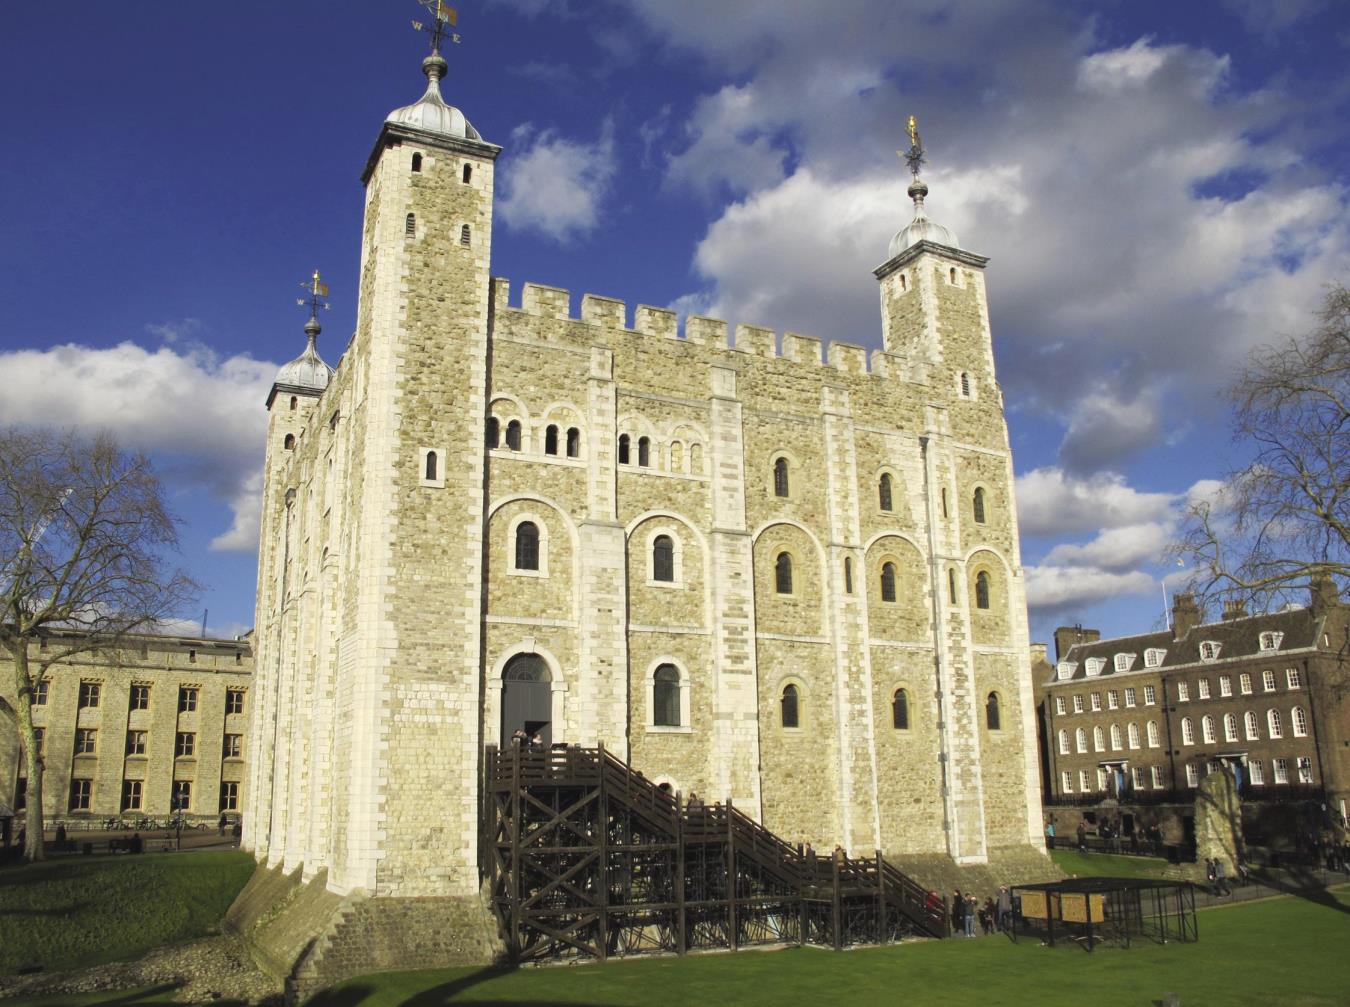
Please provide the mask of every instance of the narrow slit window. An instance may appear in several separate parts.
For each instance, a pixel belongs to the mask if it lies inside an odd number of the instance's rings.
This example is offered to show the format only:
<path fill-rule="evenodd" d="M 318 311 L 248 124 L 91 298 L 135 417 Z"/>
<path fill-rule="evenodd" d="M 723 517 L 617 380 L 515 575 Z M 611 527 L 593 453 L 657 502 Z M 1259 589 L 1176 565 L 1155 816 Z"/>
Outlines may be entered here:
<path fill-rule="evenodd" d="M 650 439 L 644 436 L 639 438 L 638 445 L 638 465 L 645 468 L 650 466 Z"/>
<path fill-rule="evenodd" d="M 893 508 L 892 489 L 892 477 L 887 473 L 883 473 L 880 478 L 879 483 L 879 506 L 882 511 L 890 512 Z"/>
<path fill-rule="evenodd" d="M 438 460 L 436 451 L 428 451 L 426 455 L 424 478 L 428 481 L 435 481 L 438 477 Z"/>
<path fill-rule="evenodd" d="M 986 719 L 987 729 L 992 731 L 1001 729 L 1001 715 L 999 695 L 992 691 L 987 697 L 986 706 Z"/>
<path fill-rule="evenodd" d="M 977 488 L 974 493 L 973 500 L 973 513 L 975 522 L 982 524 L 986 522 L 985 495 L 985 491 L 981 488 Z"/>
<path fill-rule="evenodd" d="M 414 237 L 416 234 L 416 217 L 414 213 L 408 213 L 405 218 L 405 237 Z"/>
<path fill-rule="evenodd" d="M 471 243 L 471 228 L 469 224 L 465 224 L 461 226 L 460 239 L 460 245 L 468 247 Z"/>
<path fill-rule="evenodd" d="M 287 434 L 284 439 L 283 445 L 286 450 L 293 450 L 295 446 L 295 438 L 293 434 Z"/>
<path fill-rule="evenodd" d="M 893 728 L 897 730 L 907 730 L 909 726 L 909 706 L 907 694 L 904 689 L 898 689 L 894 695 L 892 705 L 892 712 Z"/>
<path fill-rule="evenodd" d="M 422 171 L 423 161 L 423 155 L 420 153 L 413 153 L 411 163 L 411 170 L 415 173 L 419 173 Z"/>
<path fill-rule="evenodd" d="M 971 396 L 971 389 L 969 375 L 967 372 L 962 372 L 960 378 L 961 396 L 968 398 Z"/>
<path fill-rule="evenodd" d="M 472 173 L 473 169 L 471 164 L 466 163 L 463 167 L 462 180 L 464 184 L 469 184 L 472 179 Z"/>
<path fill-rule="evenodd" d="M 558 437 L 559 431 L 557 425 L 549 425 L 546 430 L 545 439 L 545 453 L 549 455 L 558 455 Z"/>
<path fill-rule="evenodd" d="M 851 557 L 845 557 L 844 562 L 844 576 L 845 594 L 853 594 L 853 575 Z"/>
<path fill-rule="evenodd" d="M 580 442 L 580 433 L 578 429 L 574 427 L 568 429 L 566 437 L 566 454 L 568 458 L 575 458 L 579 457 Z"/>
<path fill-rule="evenodd" d="M 773 480 L 775 497 L 785 498 L 789 496 L 789 476 L 788 463 L 785 458 L 779 458 L 774 462 L 773 473 Z"/>
<path fill-rule="evenodd" d="M 990 588 L 989 577 L 986 572 L 982 571 L 977 574 L 976 581 L 976 604 L 977 608 L 986 610 L 990 608 Z"/>
<path fill-rule="evenodd" d="M 788 552 L 782 552 L 776 557 L 775 566 L 775 580 L 776 592 L 781 595 L 791 595 L 793 590 L 793 581 L 792 558 Z"/>
<path fill-rule="evenodd" d="M 957 590 L 956 573 L 954 569 L 949 569 L 948 573 L 949 589 L 949 604 L 956 604 L 958 599 Z"/>
<path fill-rule="evenodd" d="M 882 602 L 894 602 L 896 598 L 896 572 L 895 565 L 889 561 L 882 565 L 880 580 Z"/>
<path fill-rule="evenodd" d="M 789 684 L 784 687 L 781 697 L 781 723 L 784 728 L 799 728 L 799 692 L 795 685 Z"/>

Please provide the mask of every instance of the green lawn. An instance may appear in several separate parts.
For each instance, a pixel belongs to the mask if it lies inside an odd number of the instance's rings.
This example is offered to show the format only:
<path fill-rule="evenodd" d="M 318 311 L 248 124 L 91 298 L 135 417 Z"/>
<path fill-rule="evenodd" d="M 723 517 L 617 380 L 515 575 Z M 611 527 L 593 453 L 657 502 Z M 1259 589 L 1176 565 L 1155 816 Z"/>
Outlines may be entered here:
<path fill-rule="evenodd" d="M 1048 852 L 1052 860 L 1066 875 L 1081 877 L 1099 876 L 1104 877 L 1124 877 L 1161 878 L 1169 865 L 1163 859 L 1079 852 L 1075 850 L 1056 849 Z"/>
<path fill-rule="evenodd" d="M 1175 991 L 1184 1007 L 1327 1007 L 1346 1004 L 1350 978 L 1350 891 L 1322 903 L 1286 898 L 1201 912 L 1199 944 L 1137 945 L 1129 950 L 1100 949 L 1091 955 L 1075 947 L 1047 948 L 1029 940 L 1015 945 L 1003 938 L 918 943 L 835 954 L 813 949 L 642 960 L 497 973 L 467 969 L 385 974 L 358 979 L 312 999 L 309 1007 L 433 1007 L 441 1004 L 556 1005 L 686 1005 L 690 1004 L 859 1005 L 904 1003 L 907 1007 L 1090 1004 L 1094 1007 L 1144 1007 Z"/>
<path fill-rule="evenodd" d="M 212 933 L 254 869 L 252 857 L 237 851 L 88 857 L 68 857 L 0 871 L 0 973 L 7 974 L 38 965 L 46 972 L 68 970 L 115 960 L 137 957 L 152 948 Z"/>

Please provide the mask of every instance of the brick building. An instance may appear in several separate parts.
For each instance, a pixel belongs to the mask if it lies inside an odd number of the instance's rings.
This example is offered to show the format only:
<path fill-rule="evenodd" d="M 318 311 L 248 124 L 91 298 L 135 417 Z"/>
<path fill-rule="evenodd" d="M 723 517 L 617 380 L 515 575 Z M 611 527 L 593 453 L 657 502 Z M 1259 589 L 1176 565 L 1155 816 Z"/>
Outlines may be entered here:
<path fill-rule="evenodd" d="M 1062 627 L 1055 635 L 1057 663 L 1037 682 L 1047 806 L 1090 808 L 1105 801 L 1118 811 L 1145 806 L 1188 802 L 1206 774 L 1223 768 L 1233 774 L 1246 801 L 1309 802 L 1326 806 L 1329 822 L 1344 821 L 1350 790 L 1350 607 L 1339 601 L 1334 585 L 1329 580 L 1313 588 L 1309 606 L 1253 616 L 1230 604 L 1221 622 L 1207 623 L 1190 595 L 1178 595 L 1172 608 L 1172 629 L 1103 641 L 1095 630 Z M 1184 815 L 1172 823 L 1174 833 L 1186 827 Z"/>
<path fill-rule="evenodd" d="M 245 759 L 253 665 L 250 641 L 141 635 L 129 637 L 119 649 L 78 654 L 52 667 L 40 686 L 33 712 L 44 764 L 44 815 L 49 820 L 167 818 L 177 802 L 189 818 L 215 819 L 221 811 L 240 813 L 245 796 Z M 22 815 L 27 789 L 25 760 L 15 722 L 0 720 L 0 801 Z M 15 683 L 10 660 L 0 651 L 0 695 L 13 703 Z M 33 647 L 35 659 L 43 646 L 59 647 L 60 633 Z"/>

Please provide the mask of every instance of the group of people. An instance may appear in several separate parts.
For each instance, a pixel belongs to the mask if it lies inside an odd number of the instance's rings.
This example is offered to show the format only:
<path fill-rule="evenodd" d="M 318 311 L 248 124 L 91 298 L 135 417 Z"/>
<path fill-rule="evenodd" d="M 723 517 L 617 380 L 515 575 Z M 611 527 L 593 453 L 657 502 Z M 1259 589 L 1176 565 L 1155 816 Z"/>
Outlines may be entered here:
<path fill-rule="evenodd" d="M 522 729 L 518 728 L 513 733 L 511 737 L 511 743 L 519 748 L 532 749 L 541 749 L 545 747 L 541 733 L 537 731 L 531 735 L 526 732 Z"/>
<path fill-rule="evenodd" d="M 1005 932 L 1011 929 L 1013 918 L 1013 898 L 1008 885 L 1001 885 L 996 896 L 987 896 L 981 904 L 978 895 L 969 892 L 963 893 L 958 889 L 954 891 L 950 910 L 953 936 L 977 937 L 975 928 L 977 923 L 985 935 L 997 932 Z"/>
<path fill-rule="evenodd" d="M 1206 858 L 1205 862 L 1206 870 L 1206 875 L 1211 891 L 1220 896 L 1230 895 L 1232 891 L 1224 861 L 1220 858 Z M 1240 854 L 1236 864 L 1236 875 L 1238 883 L 1243 886 L 1250 883 L 1250 868 Z"/>

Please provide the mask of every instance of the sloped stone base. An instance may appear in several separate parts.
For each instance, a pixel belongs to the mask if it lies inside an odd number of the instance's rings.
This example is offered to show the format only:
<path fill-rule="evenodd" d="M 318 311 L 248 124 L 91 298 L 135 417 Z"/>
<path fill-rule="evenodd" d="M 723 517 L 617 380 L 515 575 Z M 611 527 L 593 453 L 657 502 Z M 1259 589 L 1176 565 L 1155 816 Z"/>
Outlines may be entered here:
<path fill-rule="evenodd" d="M 223 927 L 241 938 L 262 970 L 285 984 L 288 1003 L 298 1003 L 315 992 L 347 978 L 380 971 L 468 965 L 491 965 L 504 959 L 504 949 L 486 901 L 481 898 L 372 898 L 362 893 L 340 896 L 326 890 L 326 871 L 303 885 L 298 872 L 288 877 L 278 869 L 258 868 L 227 914 Z"/>
<path fill-rule="evenodd" d="M 954 888 L 975 893 L 980 899 L 997 894 L 998 886 L 1063 879 L 1063 875 L 1042 847 L 1023 845 L 990 849 L 987 864 L 960 865 L 944 854 L 919 854 L 885 853 L 886 859 L 925 888 L 950 897 Z"/>

